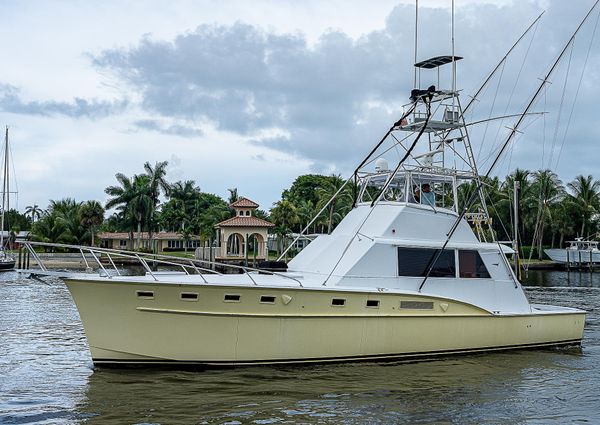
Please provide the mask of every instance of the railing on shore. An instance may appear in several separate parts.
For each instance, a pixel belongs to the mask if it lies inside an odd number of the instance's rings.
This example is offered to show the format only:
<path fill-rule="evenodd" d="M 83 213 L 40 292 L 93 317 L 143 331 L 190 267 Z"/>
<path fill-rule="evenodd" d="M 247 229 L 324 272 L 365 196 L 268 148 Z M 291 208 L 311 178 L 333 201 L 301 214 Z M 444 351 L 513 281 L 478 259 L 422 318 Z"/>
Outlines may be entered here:
<path fill-rule="evenodd" d="M 246 275 L 254 285 L 258 285 L 251 272 L 280 276 L 294 281 L 302 287 L 302 283 L 293 276 L 264 269 L 191 258 L 185 258 L 165 255 L 95 247 L 41 242 L 26 241 L 22 243 L 27 255 L 19 258 L 19 269 L 23 264 L 27 269 L 30 262 L 29 258 L 33 258 L 43 273 L 50 271 L 37 251 L 36 253 L 35 247 L 60 249 L 75 252 L 83 261 L 87 270 L 92 270 L 91 264 L 96 264 L 104 277 L 111 278 L 124 275 L 116 264 L 121 260 L 126 260 L 141 265 L 148 275 L 158 282 L 160 275 L 155 269 L 160 265 L 181 268 L 186 275 L 197 274 L 205 283 L 209 283 L 202 273 L 223 275 L 216 268 L 225 270 L 230 269 Z M 107 261 L 106 267 L 101 260 L 104 256 Z"/>

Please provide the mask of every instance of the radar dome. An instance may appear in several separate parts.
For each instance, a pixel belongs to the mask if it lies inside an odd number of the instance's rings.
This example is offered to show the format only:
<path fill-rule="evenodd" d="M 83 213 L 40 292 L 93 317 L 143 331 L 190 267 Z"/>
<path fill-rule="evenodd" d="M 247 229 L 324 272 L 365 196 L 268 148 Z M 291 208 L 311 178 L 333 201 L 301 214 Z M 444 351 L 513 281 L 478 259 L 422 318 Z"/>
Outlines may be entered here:
<path fill-rule="evenodd" d="M 379 173 L 385 172 L 389 171 L 388 163 L 386 159 L 384 158 L 378 158 L 375 162 L 375 171 Z"/>

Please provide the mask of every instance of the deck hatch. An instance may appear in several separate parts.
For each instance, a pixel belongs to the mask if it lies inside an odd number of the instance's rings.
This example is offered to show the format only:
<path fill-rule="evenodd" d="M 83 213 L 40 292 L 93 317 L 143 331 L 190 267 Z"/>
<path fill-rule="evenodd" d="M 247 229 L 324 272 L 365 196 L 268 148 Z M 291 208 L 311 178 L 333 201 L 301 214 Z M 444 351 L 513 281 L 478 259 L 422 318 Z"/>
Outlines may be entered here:
<path fill-rule="evenodd" d="M 432 310 L 434 306 L 434 302 L 424 301 L 401 301 L 400 304 L 400 308 L 403 309 L 409 309 L 428 310 Z"/>
<path fill-rule="evenodd" d="M 366 305 L 366 307 L 371 308 L 379 308 L 380 302 L 379 300 L 367 300 Z"/>
<path fill-rule="evenodd" d="M 240 302 L 241 296 L 238 294 L 225 294 L 224 297 L 224 302 Z"/>
<path fill-rule="evenodd" d="M 273 296 L 264 295 L 260 297 L 260 303 L 274 304 L 277 297 Z"/>
<path fill-rule="evenodd" d="M 345 299 L 337 298 L 333 298 L 331 302 L 332 307 L 333 306 L 337 306 L 340 307 L 345 306 L 346 301 Z"/>
<path fill-rule="evenodd" d="M 137 297 L 143 299 L 154 299 L 154 292 L 152 291 L 145 291 L 137 290 L 136 293 Z"/>
<path fill-rule="evenodd" d="M 180 299 L 184 301 L 197 301 L 198 299 L 198 293 L 188 292 L 181 292 L 180 295 Z"/>

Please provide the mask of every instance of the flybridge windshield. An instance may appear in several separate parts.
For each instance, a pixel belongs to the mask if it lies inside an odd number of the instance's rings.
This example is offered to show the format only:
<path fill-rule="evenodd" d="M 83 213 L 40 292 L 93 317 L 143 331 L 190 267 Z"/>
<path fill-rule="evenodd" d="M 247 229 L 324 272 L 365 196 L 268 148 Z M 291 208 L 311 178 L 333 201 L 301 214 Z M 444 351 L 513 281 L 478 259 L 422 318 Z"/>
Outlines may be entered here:
<path fill-rule="evenodd" d="M 427 205 L 433 209 L 440 208 L 456 211 L 456 178 L 452 176 L 422 173 L 415 173 L 407 172 L 399 173 L 390 180 L 390 172 L 382 172 L 365 177 L 362 181 L 358 202 L 372 202 L 378 198 L 382 201 Z"/>

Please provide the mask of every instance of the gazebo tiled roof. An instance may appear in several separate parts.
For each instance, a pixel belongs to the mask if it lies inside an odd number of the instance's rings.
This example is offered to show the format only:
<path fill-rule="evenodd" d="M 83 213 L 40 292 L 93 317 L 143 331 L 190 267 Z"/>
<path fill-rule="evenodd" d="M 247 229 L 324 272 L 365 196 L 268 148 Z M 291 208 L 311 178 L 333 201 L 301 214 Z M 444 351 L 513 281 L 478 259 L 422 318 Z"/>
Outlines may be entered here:
<path fill-rule="evenodd" d="M 260 205 L 251 200 L 243 197 L 242 197 L 230 204 L 230 207 L 235 208 L 258 208 L 259 206 Z"/>
<path fill-rule="evenodd" d="M 215 227 L 274 227 L 274 224 L 262 219 L 256 217 L 250 216 L 236 216 L 229 219 L 223 221 L 215 225 Z"/>

